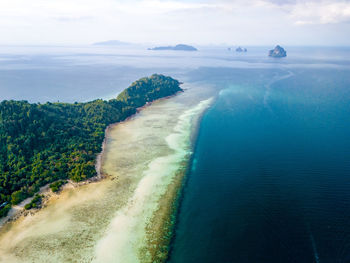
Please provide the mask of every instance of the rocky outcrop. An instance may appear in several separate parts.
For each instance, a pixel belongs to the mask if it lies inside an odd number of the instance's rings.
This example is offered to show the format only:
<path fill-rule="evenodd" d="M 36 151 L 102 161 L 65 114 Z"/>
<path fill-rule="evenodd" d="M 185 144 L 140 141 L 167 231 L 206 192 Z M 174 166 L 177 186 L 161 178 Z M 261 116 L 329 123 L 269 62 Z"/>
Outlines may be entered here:
<path fill-rule="evenodd" d="M 243 48 L 239 46 L 240 47 L 236 48 L 236 52 L 247 52 L 247 49 L 245 48 Z"/>
<path fill-rule="evenodd" d="M 272 57 L 286 57 L 287 55 L 287 53 L 281 46 L 277 45 L 274 49 L 269 51 L 269 56 Z"/>

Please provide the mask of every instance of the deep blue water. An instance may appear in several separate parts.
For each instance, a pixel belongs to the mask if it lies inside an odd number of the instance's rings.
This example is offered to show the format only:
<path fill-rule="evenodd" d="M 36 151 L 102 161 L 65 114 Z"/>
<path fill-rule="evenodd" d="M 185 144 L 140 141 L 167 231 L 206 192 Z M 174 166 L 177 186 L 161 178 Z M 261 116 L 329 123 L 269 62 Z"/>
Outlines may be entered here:
<path fill-rule="evenodd" d="M 221 73 L 221 90 L 214 106 L 204 114 L 201 123 L 192 164 L 183 193 L 174 240 L 172 246 L 170 263 L 209 262 L 225 263 L 232 262 L 242 263 L 305 262 L 350 262 L 350 71 L 346 70 L 305 68 L 303 69 L 285 69 L 246 70 L 241 72 L 236 70 L 221 70 L 220 74 L 215 70 L 209 68 L 205 74 L 213 76 L 212 82 L 218 83 Z"/>

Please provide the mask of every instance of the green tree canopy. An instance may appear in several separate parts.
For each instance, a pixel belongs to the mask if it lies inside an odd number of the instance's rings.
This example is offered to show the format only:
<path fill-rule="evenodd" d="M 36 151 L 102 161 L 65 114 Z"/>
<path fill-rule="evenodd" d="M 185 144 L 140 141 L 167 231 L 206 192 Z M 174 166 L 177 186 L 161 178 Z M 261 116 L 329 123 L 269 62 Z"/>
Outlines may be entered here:
<path fill-rule="evenodd" d="M 96 175 L 95 166 L 96 155 L 100 152 L 106 127 L 110 124 L 122 121 L 136 112 L 137 108 L 157 99 L 172 95 L 182 90 L 177 80 L 161 75 L 154 74 L 150 77 L 141 79 L 135 82 L 115 99 L 107 101 L 97 100 L 85 103 L 58 103 L 32 104 L 25 101 L 1 101 L 0 106 L 0 216 L 4 216 L 9 208 L 8 204 L 17 204 L 29 196 L 33 196 L 41 186 L 60 180 L 70 179 L 76 181 L 81 181 Z"/>

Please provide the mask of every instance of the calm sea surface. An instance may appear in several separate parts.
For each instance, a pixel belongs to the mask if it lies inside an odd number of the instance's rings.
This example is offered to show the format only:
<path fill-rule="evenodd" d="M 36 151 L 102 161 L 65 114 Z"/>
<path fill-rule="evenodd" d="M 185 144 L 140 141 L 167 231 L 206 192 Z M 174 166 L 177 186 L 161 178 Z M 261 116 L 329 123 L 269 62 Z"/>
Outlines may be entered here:
<path fill-rule="evenodd" d="M 223 69 L 227 78 L 221 82 L 222 87 L 215 104 L 203 117 L 192 163 L 185 187 L 178 217 L 176 233 L 172 246 L 170 262 L 174 263 L 207 262 L 267 263 L 280 262 L 350 262 L 350 71 L 346 69 L 316 68 L 307 67 L 302 68 L 251 70 Z M 215 76 L 217 69 L 207 69 L 207 75 Z"/>
<path fill-rule="evenodd" d="M 33 102 L 60 101 L 72 102 L 114 97 L 136 79 L 154 73 L 167 74 L 187 83 L 196 85 L 199 93 L 201 85 L 212 87 L 216 100 L 214 104 L 203 116 L 191 164 L 184 189 L 171 250 L 170 263 L 205 262 L 269 263 L 278 262 L 350 262 L 350 48 L 287 48 L 288 57 L 283 59 L 272 59 L 265 56 L 269 47 L 264 48 L 250 47 L 247 54 L 237 54 L 222 48 L 201 48 L 199 52 L 161 52 L 147 51 L 145 47 L 122 48 L 88 46 L 84 47 L 4 47 L 0 48 L 0 99 L 24 99 Z"/>

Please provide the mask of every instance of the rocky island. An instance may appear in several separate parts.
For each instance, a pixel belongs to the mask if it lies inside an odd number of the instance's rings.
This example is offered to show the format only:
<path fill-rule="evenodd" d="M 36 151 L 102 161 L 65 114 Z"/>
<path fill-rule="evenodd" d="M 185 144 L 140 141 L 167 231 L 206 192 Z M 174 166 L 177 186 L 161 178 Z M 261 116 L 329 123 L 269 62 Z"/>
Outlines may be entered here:
<path fill-rule="evenodd" d="M 147 49 L 149 50 L 167 50 L 184 51 L 198 51 L 195 47 L 188 45 L 183 44 L 179 44 L 175 46 L 163 46 L 151 48 Z"/>
<path fill-rule="evenodd" d="M 272 50 L 270 50 L 268 55 L 271 57 L 285 57 L 287 56 L 287 52 L 280 46 L 278 45 Z"/>
<path fill-rule="evenodd" d="M 239 46 L 240 47 L 236 48 L 236 52 L 247 52 L 247 49 L 245 48 L 243 48 Z"/>

